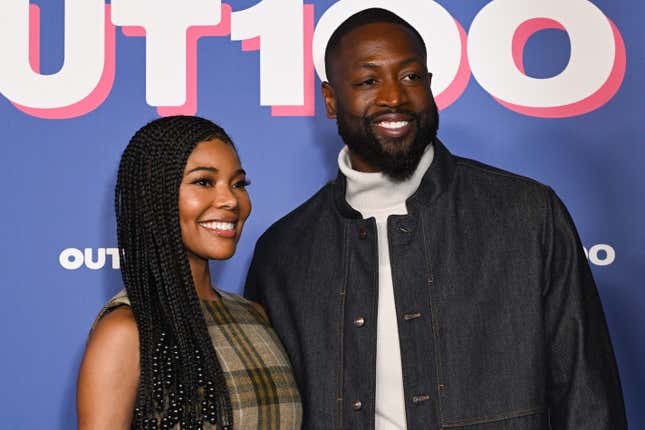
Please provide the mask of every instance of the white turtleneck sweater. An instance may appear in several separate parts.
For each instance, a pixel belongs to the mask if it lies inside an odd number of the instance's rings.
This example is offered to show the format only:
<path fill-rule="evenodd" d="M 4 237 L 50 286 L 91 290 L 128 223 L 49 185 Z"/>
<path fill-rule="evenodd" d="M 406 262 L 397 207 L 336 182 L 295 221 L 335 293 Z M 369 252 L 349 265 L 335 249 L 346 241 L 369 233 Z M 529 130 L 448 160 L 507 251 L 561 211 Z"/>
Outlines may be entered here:
<path fill-rule="evenodd" d="M 375 430 L 399 430 L 407 428 L 400 348 L 389 253 L 387 230 L 387 219 L 389 215 L 407 215 L 406 201 L 417 189 L 434 156 L 434 145 L 428 145 L 412 177 L 404 181 L 396 182 L 381 173 L 365 173 L 352 169 L 347 147 L 341 150 L 338 157 L 339 168 L 347 179 L 346 196 L 347 203 L 365 218 L 374 217 L 377 225 L 379 265 L 378 282 L 379 293 L 378 302 L 377 332 Z"/>

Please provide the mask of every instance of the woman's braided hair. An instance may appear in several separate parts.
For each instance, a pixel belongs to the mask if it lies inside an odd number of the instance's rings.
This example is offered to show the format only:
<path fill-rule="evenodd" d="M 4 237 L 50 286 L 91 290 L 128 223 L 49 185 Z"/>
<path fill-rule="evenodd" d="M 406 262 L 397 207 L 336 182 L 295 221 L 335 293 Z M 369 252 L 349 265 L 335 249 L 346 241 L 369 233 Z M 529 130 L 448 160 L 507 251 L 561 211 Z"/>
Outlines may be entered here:
<path fill-rule="evenodd" d="M 223 373 L 210 339 L 194 284 L 181 234 L 178 209 L 179 189 L 188 157 L 199 142 L 215 139 L 234 145 L 222 128 L 203 118 L 187 116 L 173 116 L 155 120 L 140 129 L 132 138 L 121 158 L 115 192 L 115 206 L 122 277 L 139 331 L 140 365 L 140 377 L 132 425 L 136 429 L 171 429 L 178 425 L 182 429 L 200 429 L 205 421 L 217 424 L 218 428 L 233 428 L 231 404 Z"/>

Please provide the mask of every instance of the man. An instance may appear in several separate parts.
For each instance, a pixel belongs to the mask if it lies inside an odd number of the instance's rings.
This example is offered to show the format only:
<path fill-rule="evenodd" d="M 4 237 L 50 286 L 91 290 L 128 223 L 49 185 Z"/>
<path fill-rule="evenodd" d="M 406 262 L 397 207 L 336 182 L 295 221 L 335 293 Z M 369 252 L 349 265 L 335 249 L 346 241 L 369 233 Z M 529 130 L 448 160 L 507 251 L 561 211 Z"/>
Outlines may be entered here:
<path fill-rule="evenodd" d="M 436 137 L 439 113 L 432 97 L 424 41 L 409 24 L 384 9 L 370 9 L 350 17 L 332 34 L 325 55 L 327 79 L 322 88 L 328 116 L 337 120 L 339 134 L 347 146 L 339 155 L 340 175 L 305 203 L 272 226 L 258 241 L 246 285 L 246 296 L 264 305 L 290 356 L 303 399 L 306 429 L 538 429 L 621 430 L 627 425 L 615 361 L 598 295 L 575 228 L 564 206 L 551 189 L 532 180 L 452 155 Z"/>

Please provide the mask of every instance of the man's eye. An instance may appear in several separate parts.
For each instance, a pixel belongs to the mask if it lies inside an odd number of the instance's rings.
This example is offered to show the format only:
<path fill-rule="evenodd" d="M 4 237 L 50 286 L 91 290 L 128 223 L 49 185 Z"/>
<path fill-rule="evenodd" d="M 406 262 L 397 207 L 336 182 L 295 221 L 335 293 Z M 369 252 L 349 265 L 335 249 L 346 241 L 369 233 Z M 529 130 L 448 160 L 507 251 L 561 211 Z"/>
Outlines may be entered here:
<path fill-rule="evenodd" d="M 233 188 L 238 189 L 246 189 L 251 183 L 251 182 L 245 179 L 237 182 L 233 184 Z"/>
<path fill-rule="evenodd" d="M 376 79 L 370 78 L 359 82 L 355 85 L 358 87 L 366 87 L 374 85 L 377 82 Z"/>
<path fill-rule="evenodd" d="M 409 73 L 405 75 L 404 79 L 411 81 L 416 81 L 421 79 L 421 77 L 419 74 L 415 73 Z"/>

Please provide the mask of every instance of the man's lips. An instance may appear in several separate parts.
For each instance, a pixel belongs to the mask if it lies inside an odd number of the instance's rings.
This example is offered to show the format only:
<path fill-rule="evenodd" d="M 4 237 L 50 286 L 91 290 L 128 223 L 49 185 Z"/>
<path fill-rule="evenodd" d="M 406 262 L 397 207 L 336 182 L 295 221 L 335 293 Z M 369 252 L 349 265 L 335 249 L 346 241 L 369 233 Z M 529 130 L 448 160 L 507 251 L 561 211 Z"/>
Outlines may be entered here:
<path fill-rule="evenodd" d="M 391 137 L 400 137 L 406 135 L 412 129 L 415 118 L 411 115 L 399 113 L 388 113 L 386 114 L 377 115 L 371 122 L 372 127 L 375 129 L 375 133 Z"/>

